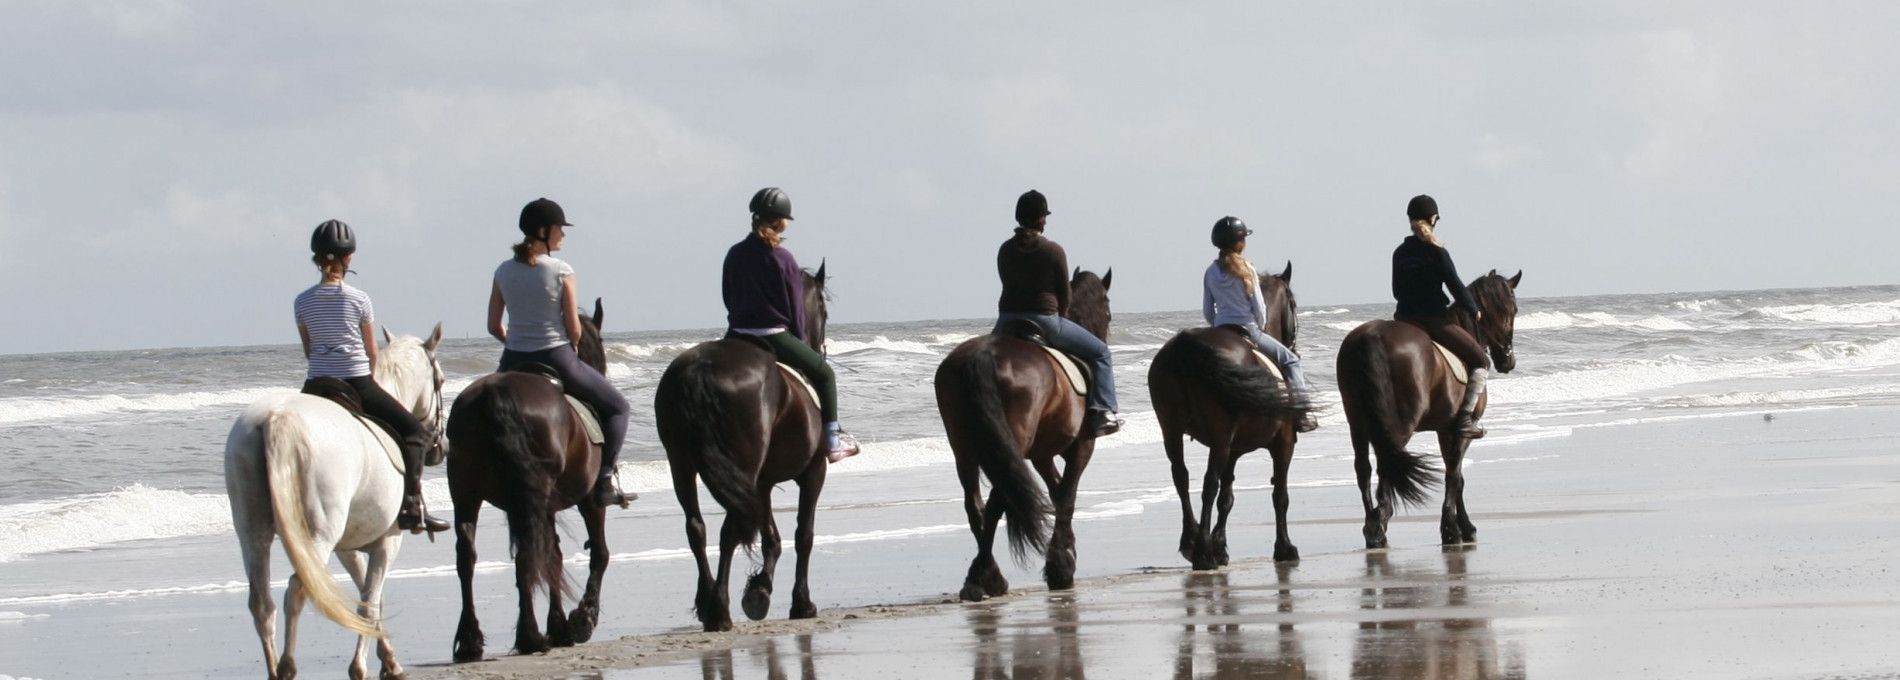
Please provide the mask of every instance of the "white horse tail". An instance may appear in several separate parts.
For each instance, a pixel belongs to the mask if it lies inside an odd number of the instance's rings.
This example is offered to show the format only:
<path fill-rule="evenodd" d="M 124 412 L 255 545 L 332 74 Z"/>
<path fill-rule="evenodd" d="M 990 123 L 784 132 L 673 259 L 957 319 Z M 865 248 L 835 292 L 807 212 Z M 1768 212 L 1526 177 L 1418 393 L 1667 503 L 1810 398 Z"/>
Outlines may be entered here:
<path fill-rule="evenodd" d="M 362 603 L 342 595 L 327 567 L 327 559 L 317 551 L 310 527 L 306 497 L 307 465 L 312 453 L 302 418 L 280 406 L 272 411 L 268 420 L 264 456 L 276 526 L 290 563 L 301 581 L 312 605 L 325 616 L 344 628 L 365 636 L 382 637 L 386 635 L 379 625 L 360 614 L 355 608 Z"/>

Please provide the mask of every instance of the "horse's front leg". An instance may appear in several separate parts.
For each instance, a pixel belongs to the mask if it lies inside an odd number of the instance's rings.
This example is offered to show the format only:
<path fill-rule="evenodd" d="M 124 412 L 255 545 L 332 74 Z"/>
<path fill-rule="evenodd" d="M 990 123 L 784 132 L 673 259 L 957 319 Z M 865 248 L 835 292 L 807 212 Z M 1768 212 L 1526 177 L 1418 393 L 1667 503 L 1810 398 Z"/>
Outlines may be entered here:
<path fill-rule="evenodd" d="M 1065 463 L 1057 485 L 1051 488 L 1056 515 L 1045 567 L 1045 581 L 1052 590 L 1063 590 L 1072 588 L 1077 559 L 1077 552 L 1072 524 L 1079 481 L 1092 456 L 1093 440 L 1075 443 L 1064 455 Z"/>
<path fill-rule="evenodd" d="M 1269 448 L 1273 461 L 1273 502 L 1275 511 L 1276 531 L 1274 558 L 1275 562 L 1297 562 L 1300 558 L 1299 551 L 1290 538 L 1288 528 L 1288 512 L 1290 503 L 1288 475 L 1296 439 L 1291 427 L 1285 427 Z"/>
<path fill-rule="evenodd" d="M 818 459 L 805 471 L 799 482 L 800 494 L 795 535 L 796 564 L 795 581 L 790 618 L 795 619 L 815 618 L 818 612 L 810 596 L 808 581 L 811 553 L 815 543 L 815 512 L 828 472 L 828 463 Z M 805 663 L 810 664 L 810 658 L 807 654 Z M 809 636 L 802 638 L 809 645 Z"/>
<path fill-rule="evenodd" d="M 762 559 L 759 570 L 750 576 L 741 602 L 743 611 L 750 620 L 762 620 L 768 614 L 777 563 L 782 553 L 782 541 L 771 506 L 772 485 L 760 483 L 758 493 L 764 510 L 760 527 L 761 555 Z"/>
<path fill-rule="evenodd" d="M 1365 521 L 1363 532 L 1367 549 L 1381 549 L 1387 547 L 1384 519 L 1376 502 L 1371 483 L 1373 469 L 1370 452 L 1369 440 L 1357 424 L 1349 421 L 1352 444 L 1355 452 L 1354 467 L 1365 513 Z"/>
<path fill-rule="evenodd" d="M 1441 543 L 1446 546 L 1475 541 L 1476 530 L 1469 518 L 1464 505 L 1465 478 L 1462 468 L 1462 463 L 1470 441 L 1454 433 L 1442 432 L 1438 435 L 1445 466 L 1445 485 L 1441 516 Z"/>

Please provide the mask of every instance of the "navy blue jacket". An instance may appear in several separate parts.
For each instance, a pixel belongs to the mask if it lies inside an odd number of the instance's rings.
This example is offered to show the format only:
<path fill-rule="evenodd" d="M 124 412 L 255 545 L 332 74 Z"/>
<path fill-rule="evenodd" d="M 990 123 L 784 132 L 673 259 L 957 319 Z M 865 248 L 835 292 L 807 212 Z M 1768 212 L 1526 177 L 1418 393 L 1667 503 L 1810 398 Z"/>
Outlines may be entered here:
<path fill-rule="evenodd" d="M 1460 278 L 1450 255 L 1444 248 L 1426 242 L 1415 236 L 1410 236 L 1393 252 L 1392 292 L 1397 303 L 1396 318 L 1444 316 L 1452 301 L 1475 314 L 1479 310 L 1467 288 Z M 1451 291 L 1451 299 L 1447 300 L 1444 290 Z"/>
<path fill-rule="evenodd" d="M 782 247 L 772 247 L 754 233 L 729 249 L 723 265 L 722 294 L 728 313 L 728 329 L 756 329 L 782 327 L 800 340 L 806 339 L 803 274 L 791 253 Z"/>

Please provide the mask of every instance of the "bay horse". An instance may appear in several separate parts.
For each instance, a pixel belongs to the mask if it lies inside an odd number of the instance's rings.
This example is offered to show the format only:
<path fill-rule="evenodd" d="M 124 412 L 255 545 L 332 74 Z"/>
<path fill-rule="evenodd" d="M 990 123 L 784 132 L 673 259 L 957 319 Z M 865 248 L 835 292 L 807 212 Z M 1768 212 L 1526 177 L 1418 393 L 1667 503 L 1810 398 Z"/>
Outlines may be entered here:
<path fill-rule="evenodd" d="M 1300 554 L 1287 533 L 1288 472 L 1297 438 L 1296 427 L 1306 405 L 1294 404 L 1282 381 L 1257 362 L 1251 340 L 1236 330 L 1216 327 L 1184 330 L 1168 341 L 1155 355 L 1148 374 L 1149 390 L 1182 510 L 1183 522 L 1179 551 L 1199 571 L 1228 564 L 1226 526 L 1234 500 L 1234 472 L 1241 455 L 1264 447 L 1273 458 L 1273 500 L 1276 517 L 1275 561 L 1297 561 Z M 1280 275 L 1260 277 L 1258 292 L 1268 312 L 1264 332 L 1292 349 L 1297 335 L 1297 304 L 1290 288 L 1291 262 Z M 1189 472 L 1184 460 L 1184 435 L 1207 445 L 1210 453 L 1202 488 L 1202 510 L 1198 523 L 1189 496 Z M 1218 498 L 1218 520 L 1213 516 Z"/>
<path fill-rule="evenodd" d="M 677 356 L 668 366 L 655 389 L 655 415 L 658 434 L 667 455 L 675 494 L 684 514 L 686 535 L 698 569 L 694 611 L 706 631 L 730 631 L 729 580 L 734 548 L 759 542 L 764 561 L 748 580 L 742 602 L 743 611 L 751 620 L 762 620 L 768 612 L 782 541 L 769 503 L 775 485 L 792 480 L 800 487 L 795 535 L 796 565 L 790 619 L 814 618 L 818 613 L 808 588 L 809 561 L 815 538 L 815 513 L 829 465 L 819 404 L 800 379 L 786 376 L 770 350 L 747 336 L 735 335 L 699 344 Z M 803 273 L 806 343 L 823 352 L 828 318 L 825 268 L 822 263 L 815 274 Z M 705 524 L 700 510 L 698 482 L 700 478 L 726 514 L 720 534 L 719 561 L 716 576 L 707 558 Z"/>
<path fill-rule="evenodd" d="M 934 379 L 936 398 L 963 490 L 966 515 L 978 547 L 959 597 L 972 602 L 1006 593 L 1009 586 L 993 556 L 992 545 L 999 519 L 1008 517 L 1008 541 L 1019 563 L 1032 553 L 1047 556 L 1043 577 L 1052 591 L 1072 588 L 1076 557 L 1072 521 L 1079 481 L 1093 454 L 1095 439 L 1077 437 L 1086 411 L 1084 396 L 1076 393 L 1063 371 L 1040 345 L 1006 333 L 977 336 L 957 345 L 939 366 Z M 1064 317 L 1106 342 L 1112 317 L 1107 293 L 1112 282 L 1112 269 L 1101 276 L 1077 268 L 1071 278 L 1071 305 Z M 980 481 L 986 475 L 992 487 L 986 504 L 982 496 Z M 1055 520 L 1052 532 L 1049 526 L 1052 495 Z M 1031 466 L 1049 492 L 1037 486 Z M 1059 472 L 1054 463 L 1059 456 L 1065 463 Z"/>
<path fill-rule="evenodd" d="M 380 620 L 384 580 L 403 538 L 395 522 L 405 489 L 398 444 L 388 433 L 371 426 L 334 401 L 310 394 L 290 393 L 265 397 L 247 407 L 229 432 L 225 452 L 225 478 L 232 516 L 249 585 L 249 605 L 263 649 L 268 677 L 274 680 L 294 678 L 297 619 L 306 601 L 326 617 L 360 636 L 349 672 L 352 678 L 367 677 L 366 657 L 371 638 L 376 641 L 382 679 L 403 677 L 404 672 Z M 373 372 L 374 380 L 422 421 L 431 433 L 426 464 L 440 464 L 444 452 L 441 442 L 443 372 L 434 354 L 442 336 L 440 323 L 427 340 L 406 336 L 391 339 L 387 332 Z M 279 537 L 293 570 L 284 595 L 284 645 L 281 658 L 277 656 L 270 579 L 270 546 Z M 325 562 L 334 551 L 357 587 L 360 601 L 340 594 Z"/>
<path fill-rule="evenodd" d="M 1445 465 L 1445 492 L 1441 516 L 1441 541 L 1445 546 L 1474 541 L 1476 532 L 1465 507 L 1462 462 L 1470 441 L 1459 434 L 1451 422 L 1465 391 L 1424 330 L 1410 323 L 1377 319 L 1358 326 L 1345 337 L 1336 361 L 1339 389 L 1355 453 L 1355 469 L 1366 515 L 1364 534 L 1368 550 L 1387 547 L 1386 528 L 1396 504 L 1423 505 L 1438 470 L 1421 455 L 1405 448 L 1415 432 L 1436 431 Z M 1453 307 L 1452 319 L 1488 349 L 1497 373 L 1508 373 L 1515 368 L 1514 322 L 1517 311 L 1515 291 L 1523 272 L 1506 279 L 1493 270 L 1470 284 L 1470 291 L 1481 312 L 1482 322 L 1460 307 Z M 1369 483 L 1375 464 L 1367 457 L 1369 446 L 1376 463 L 1379 481 L 1375 496 Z M 1481 417 L 1488 404 L 1488 394 L 1477 402 L 1473 417 Z"/>
<path fill-rule="evenodd" d="M 514 649 L 524 655 L 588 641 L 598 620 L 600 587 L 610 556 L 605 539 L 605 508 L 593 502 L 591 491 L 599 472 L 601 451 L 553 378 L 538 372 L 519 369 L 489 374 L 474 381 L 457 396 L 446 426 L 451 450 L 447 468 L 457 536 L 456 561 L 462 608 L 452 650 L 455 663 L 482 659 L 485 642 L 474 606 L 475 533 L 484 501 L 506 513 L 516 574 L 519 608 Z M 562 598 L 573 595 L 565 575 L 555 513 L 570 507 L 578 508 L 586 529 L 590 576 L 576 609 L 563 616 Z M 583 315 L 577 353 L 582 363 L 605 374 L 605 356 L 599 333 L 605 312 L 598 297 L 591 317 Z M 543 634 L 533 611 L 535 591 L 542 589 L 548 594 L 547 634 Z"/>

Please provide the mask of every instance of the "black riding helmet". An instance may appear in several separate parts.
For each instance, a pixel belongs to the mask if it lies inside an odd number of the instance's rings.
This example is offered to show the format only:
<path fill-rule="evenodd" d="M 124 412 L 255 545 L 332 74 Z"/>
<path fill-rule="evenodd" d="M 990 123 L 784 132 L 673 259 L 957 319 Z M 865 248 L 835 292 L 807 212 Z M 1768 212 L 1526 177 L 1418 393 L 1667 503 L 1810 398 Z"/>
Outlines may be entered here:
<path fill-rule="evenodd" d="M 529 241 L 542 239 L 541 230 L 555 225 L 574 226 L 566 220 L 563 210 L 559 204 L 542 196 L 528 203 L 522 209 L 519 220 L 519 228 Z"/>
<path fill-rule="evenodd" d="M 1024 226 L 1031 226 L 1038 220 L 1051 214 L 1047 197 L 1037 190 L 1030 190 L 1020 196 L 1015 209 L 1015 218 L 1018 224 Z"/>
<path fill-rule="evenodd" d="M 1241 219 L 1233 216 L 1227 216 L 1217 221 L 1212 230 L 1211 239 L 1214 246 L 1223 250 L 1232 248 L 1237 243 L 1253 233 Z"/>
<path fill-rule="evenodd" d="M 755 217 L 763 219 L 774 219 L 778 218 L 793 219 L 791 201 L 785 191 L 776 187 L 768 187 L 757 191 L 749 202 L 749 210 Z"/>
<path fill-rule="evenodd" d="M 1434 198 L 1428 195 L 1421 194 L 1413 198 L 1408 202 L 1407 211 L 1408 218 L 1413 221 L 1429 220 L 1431 217 L 1439 214 L 1439 210 Z"/>
<path fill-rule="evenodd" d="M 333 219 L 325 221 L 316 227 L 311 237 L 311 248 L 314 254 L 327 261 L 334 261 L 353 254 L 356 249 L 356 241 L 351 227 L 342 221 Z"/>

